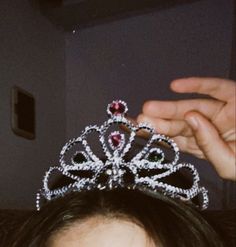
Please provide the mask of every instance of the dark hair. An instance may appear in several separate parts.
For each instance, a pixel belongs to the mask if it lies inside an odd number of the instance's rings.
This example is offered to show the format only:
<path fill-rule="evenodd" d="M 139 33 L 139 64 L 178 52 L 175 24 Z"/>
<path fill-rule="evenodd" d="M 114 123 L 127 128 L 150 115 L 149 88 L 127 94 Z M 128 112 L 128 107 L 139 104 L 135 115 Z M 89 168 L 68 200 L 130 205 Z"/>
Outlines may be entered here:
<path fill-rule="evenodd" d="M 141 226 L 153 240 L 155 243 L 170 247 L 213 247 L 224 246 L 220 238 L 215 231 L 201 215 L 197 210 L 186 204 L 172 199 L 158 193 L 156 194 L 155 198 L 140 191 L 133 191 L 121 189 L 109 191 L 91 191 L 76 193 L 71 193 L 66 196 L 47 203 L 40 211 L 33 214 L 20 229 L 12 246 L 15 247 L 46 247 L 48 239 L 55 233 L 65 227 L 69 226 L 73 223 L 93 216 L 100 215 L 107 217 L 119 218 L 123 217 L 127 218 Z"/>

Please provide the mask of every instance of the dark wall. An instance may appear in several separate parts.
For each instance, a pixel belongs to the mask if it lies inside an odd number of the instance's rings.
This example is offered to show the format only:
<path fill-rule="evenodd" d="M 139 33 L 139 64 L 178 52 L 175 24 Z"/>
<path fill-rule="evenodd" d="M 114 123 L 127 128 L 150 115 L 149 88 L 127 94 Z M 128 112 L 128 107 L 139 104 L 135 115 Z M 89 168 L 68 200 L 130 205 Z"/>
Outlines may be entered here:
<path fill-rule="evenodd" d="M 33 8 L 30 4 L 28 0 L 18 0 L 12 1 L 0 0 L 0 66 L 0 208 L 17 208 L 34 207 L 35 201 L 35 194 L 42 184 L 42 177 L 46 169 L 58 159 L 58 154 L 65 140 L 65 64 L 64 53 L 65 49 L 64 40 L 64 33 L 59 31 L 40 14 L 38 9 Z M 11 89 L 14 84 L 30 92 L 34 95 L 36 104 L 36 140 L 28 140 L 15 135 L 11 129 Z"/>
<path fill-rule="evenodd" d="M 86 29 L 78 30 L 74 33 L 68 33 L 66 39 L 66 82 L 67 94 L 66 109 L 67 125 L 66 129 L 68 138 L 78 135 L 84 126 L 93 123 L 101 123 L 106 119 L 105 108 L 107 103 L 114 99 L 123 99 L 129 104 L 130 114 L 135 115 L 140 112 L 143 101 L 150 99 L 176 99 L 182 97 L 169 91 L 169 84 L 172 79 L 189 76 L 207 76 L 228 77 L 230 69 L 232 40 L 233 6 L 233 0 L 206 0 L 144 15 L 118 21 Z M 223 184 L 209 164 L 185 155 L 184 159 L 197 165 L 202 175 L 204 183 L 210 191 L 211 208 L 220 208 L 224 197 Z"/>

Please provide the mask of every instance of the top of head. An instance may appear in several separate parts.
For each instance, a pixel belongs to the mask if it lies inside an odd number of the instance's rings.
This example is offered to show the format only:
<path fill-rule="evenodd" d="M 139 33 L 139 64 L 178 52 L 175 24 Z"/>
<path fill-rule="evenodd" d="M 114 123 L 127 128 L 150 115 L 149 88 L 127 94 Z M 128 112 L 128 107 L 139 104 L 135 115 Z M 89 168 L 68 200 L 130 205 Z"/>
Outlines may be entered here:
<path fill-rule="evenodd" d="M 105 189 L 110 190 L 117 188 L 122 188 L 147 190 L 153 193 L 160 191 L 166 195 L 175 198 L 180 198 L 181 200 L 190 201 L 196 196 L 201 195 L 202 199 L 199 207 L 204 210 L 208 205 L 208 199 L 207 190 L 199 185 L 199 174 L 193 165 L 186 163 L 177 163 L 179 159 L 179 150 L 175 142 L 168 137 L 154 132 L 153 128 L 146 123 L 135 125 L 126 118 L 126 114 L 128 110 L 127 105 L 124 101 L 118 100 L 114 100 L 107 108 L 109 119 L 100 126 L 95 125 L 86 127 L 80 136 L 71 140 L 65 144 L 60 153 L 60 166 L 50 167 L 46 173 L 43 180 L 43 187 L 37 194 L 37 199 L 36 204 L 37 210 L 40 210 L 41 197 L 49 201 L 55 198 L 63 196 L 71 191 L 101 190 Z M 192 178 L 192 186 L 187 189 L 169 184 L 163 180 L 183 169 L 190 171 Z M 129 152 L 134 142 L 138 131 L 144 130 L 150 134 L 149 139 L 140 151 L 127 161 L 124 156 Z M 105 159 L 100 158 L 95 155 L 87 141 L 87 136 L 92 132 L 97 132 L 99 136 L 98 140 L 104 152 Z M 49 180 L 53 175 L 53 173 L 58 173 L 69 178 L 71 182 L 54 190 L 49 188 Z M 164 142 L 174 151 L 174 158 L 172 162 L 165 162 L 164 151 L 157 145 Z M 66 161 L 65 156 L 74 146 L 80 144 L 82 149 L 76 150 L 69 162 Z M 128 139 L 119 129 L 120 125 L 125 125 L 129 132 Z M 93 173 L 90 177 L 82 175 L 84 170 Z M 117 131 L 110 131 L 111 126 L 119 127 Z M 144 176 L 141 171 L 146 171 Z M 133 179 L 127 179 L 128 176 Z"/>

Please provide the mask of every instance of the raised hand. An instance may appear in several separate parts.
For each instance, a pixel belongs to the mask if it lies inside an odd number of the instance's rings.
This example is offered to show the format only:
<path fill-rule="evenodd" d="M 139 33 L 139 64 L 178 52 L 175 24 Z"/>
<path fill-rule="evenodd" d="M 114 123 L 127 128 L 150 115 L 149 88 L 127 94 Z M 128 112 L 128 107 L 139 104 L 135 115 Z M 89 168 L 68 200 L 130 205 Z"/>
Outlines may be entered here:
<path fill-rule="evenodd" d="M 137 118 L 137 122 L 148 122 L 155 128 L 157 132 L 167 135 L 173 138 L 183 152 L 191 153 L 199 158 L 207 159 L 213 165 L 220 176 L 225 179 L 236 180 L 236 166 L 235 162 L 236 148 L 236 131 L 235 129 L 236 115 L 235 107 L 236 103 L 236 83 L 230 80 L 215 78 L 187 78 L 175 80 L 171 84 L 171 89 L 178 93 L 196 93 L 208 95 L 212 97 L 208 99 L 193 99 L 174 101 L 149 101 L 144 104 L 142 113 Z"/>

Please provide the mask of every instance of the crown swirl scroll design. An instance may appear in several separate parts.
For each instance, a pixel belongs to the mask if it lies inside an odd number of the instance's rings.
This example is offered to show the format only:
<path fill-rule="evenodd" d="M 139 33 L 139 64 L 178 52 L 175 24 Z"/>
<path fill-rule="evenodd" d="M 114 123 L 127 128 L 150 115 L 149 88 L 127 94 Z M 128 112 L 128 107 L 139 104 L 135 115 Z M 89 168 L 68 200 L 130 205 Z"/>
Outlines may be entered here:
<path fill-rule="evenodd" d="M 103 190 L 101 189 L 127 188 L 131 189 L 140 188 L 146 188 L 154 192 L 161 191 L 168 196 L 181 199 L 185 201 L 190 201 L 200 193 L 202 197 L 201 209 L 205 209 L 208 204 L 208 196 L 205 188 L 199 186 L 199 176 L 197 171 L 193 165 L 184 163 L 178 164 L 179 156 L 179 150 L 175 142 L 171 139 L 163 135 L 155 133 L 153 128 L 146 123 L 135 125 L 128 120 L 126 116 L 128 110 L 127 105 L 124 101 L 116 100 L 107 106 L 107 113 L 110 118 L 100 126 L 95 125 L 86 127 L 80 136 L 71 140 L 65 144 L 61 151 L 59 160 L 60 166 L 50 167 L 46 173 L 43 180 L 43 187 L 37 194 L 36 204 L 37 210 L 40 210 L 41 198 L 49 201 L 55 198 L 63 196 L 71 191 L 83 191 L 96 189 Z M 167 178 L 183 169 L 188 169 L 191 173 L 193 182 L 192 187 L 187 189 L 174 186 L 162 181 L 163 178 Z M 124 158 L 130 150 L 134 142 L 138 132 L 144 130 L 148 132 L 150 136 L 143 148 L 128 161 Z M 99 158 L 92 150 L 88 142 L 88 135 L 94 132 L 98 133 L 98 142 L 101 146 L 106 159 Z M 55 172 L 59 173 L 70 180 L 71 182 L 57 189 L 50 189 L 49 181 Z M 163 151 L 159 146 L 160 143 L 164 143 L 170 147 L 174 154 L 174 158 L 172 162 L 165 162 L 165 155 Z M 129 132 L 128 136 L 118 130 L 109 132 L 111 126 L 125 125 Z M 66 154 L 79 144 L 83 149 L 76 150 L 69 162 L 66 159 Z M 92 172 L 93 176 L 85 177 L 77 174 L 84 171 Z M 126 178 L 128 174 L 132 182 L 127 183 Z M 148 174 L 149 171 L 156 171 L 160 171 L 155 174 Z M 143 176 L 141 171 L 148 171 Z M 104 181 L 100 181 L 102 176 Z"/>

